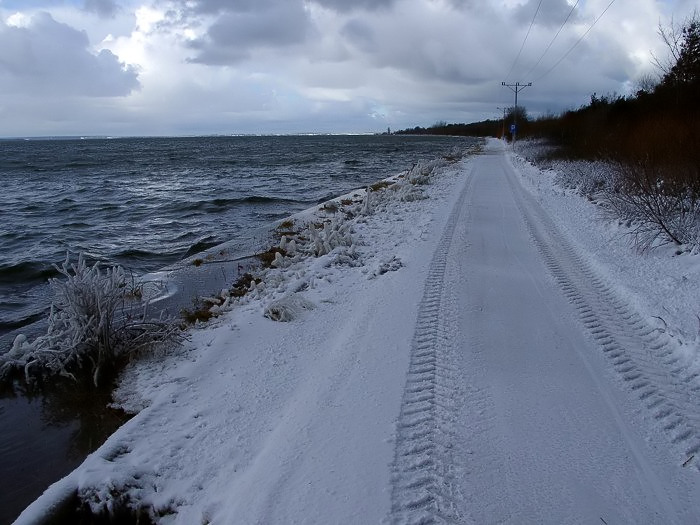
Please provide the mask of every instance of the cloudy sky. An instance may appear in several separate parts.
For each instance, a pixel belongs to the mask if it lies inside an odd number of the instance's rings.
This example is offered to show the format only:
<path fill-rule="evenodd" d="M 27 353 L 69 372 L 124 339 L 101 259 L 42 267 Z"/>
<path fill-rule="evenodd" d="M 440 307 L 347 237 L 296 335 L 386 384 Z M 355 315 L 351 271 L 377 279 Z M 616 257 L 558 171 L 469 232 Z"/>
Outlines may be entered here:
<path fill-rule="evenodd" d="M 518 98 L 533 115 L 577 107 L 589 100 L 591 93 L 628 93 L 644 73 L 654 73 L 651 53 L 663 58 L 666 54 L 657 34 L 658 25 L 687 17 L 697 3 L 693 0 L 612 0 L 522 0 L 0 0 L 0 136 L 85 135 L 168 135 L 229 133 L 370 132 L 429 125 L 438 121 L 467 122 L 498 117 L 497 107 L 513 105 L 513 93 L 500 83 L 533 82 Z"/>

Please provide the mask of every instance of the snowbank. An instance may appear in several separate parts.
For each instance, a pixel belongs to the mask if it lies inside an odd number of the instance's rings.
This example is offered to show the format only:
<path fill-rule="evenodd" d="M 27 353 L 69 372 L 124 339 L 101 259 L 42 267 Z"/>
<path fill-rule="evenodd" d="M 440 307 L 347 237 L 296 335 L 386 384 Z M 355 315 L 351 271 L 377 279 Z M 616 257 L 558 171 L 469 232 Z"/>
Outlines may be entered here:
<path fill-rule="evenodd" d="M 393 422 L 399 409 L 412 331 L 425 273 L 458 186 L 467 174 L 470 158 L 458 161 L 442 159 L 416 165 L 413 169 L 292 216 L 278 225 L 279 244 L 269 251 L 269 265 L 209 300 L 218 318 L 194 328 L 191 341 L 169 355 L 144 360 L 127 370 L 115 397 L 121 407 L 139 413 L 112 436 L 75 471 L 55 484 L 20 516 L 17 523 L 33 523 L 57 509 L 77 493 L 92 513 L 142 512 L 168 523 L 243 522 L 265 514 L 270 501 L 284 502 L 284 508 L 297 510 L 295 516 L 269 516 L 268 522 L 320 521 L 329 507 L 340 522 L 356 522 L 357 501 L 363 501 L 362 515 L 381 519 L 389 512 L 389 466 L 393 456 Z M 330 447 L 306 451 L 311 434 L 315 442 L 342 443 L 348 453 L 339 458 Z"/>

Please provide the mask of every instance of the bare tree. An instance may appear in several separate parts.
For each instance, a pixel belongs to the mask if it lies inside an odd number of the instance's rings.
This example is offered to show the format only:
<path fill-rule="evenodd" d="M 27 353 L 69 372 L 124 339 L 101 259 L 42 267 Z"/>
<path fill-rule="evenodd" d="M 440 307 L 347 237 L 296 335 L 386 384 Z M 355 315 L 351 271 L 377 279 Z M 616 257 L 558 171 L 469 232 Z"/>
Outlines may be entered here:
<path fill-rule="evenodd" d="M 682 38 L 682 25 L 676 23 L 672 16 L 669 26 L 665 27 L 660 21 L 657 32 L 668 49 L 669 56 L 664 59 L 658 57 L 652 53 L 652 62 L 657 67 L 660 72 L 662 77 L 666 76 L 677 62 L 680 55 L 680 50 Z"/>
<path fill-rule="evenodd" d="M 658 32 L 669 52 L 669 56 L 665 59 L 661 59 L 653 55 L 653 62 L 662 74 L 662 83 L 688 83 L 697 81 L 700 77 L 700 16 L 696 10 L 679 25 L 672 18 L 669 27 L 659 24 Z"/>
<path fill-rule="evenodd" d="M 645 73 L 640 76 L 635 82 L 636 93 L 652 93 L 656 87 L 660 83 L 661 77 L 650 73 Z"/>

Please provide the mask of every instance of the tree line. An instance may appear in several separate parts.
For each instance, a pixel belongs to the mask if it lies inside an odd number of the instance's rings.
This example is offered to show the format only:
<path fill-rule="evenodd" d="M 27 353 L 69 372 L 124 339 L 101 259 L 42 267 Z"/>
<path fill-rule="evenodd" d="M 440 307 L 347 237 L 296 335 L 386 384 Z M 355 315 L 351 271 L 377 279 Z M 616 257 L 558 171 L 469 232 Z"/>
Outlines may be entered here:
<path fill-rule="evenodd" d="M 681 25 L 672 24 L 669 28 L 660 28 L 659 32 L 670 51 L 670 57 L 666 62 L 655 59 L 660 75 L 655 79 L 649 76 L 642 79 L 636 92 L 629 96 L 592 94 L 588 103 L 575 110 L 567 110 L 558 115 L 548 115 L 534 119 L 529 117 L 524 107 L 517 107 L 518 138 L 545 138 L 558 146 L 558 155 L 570 158 L 602 158 L 625 162 L 644 162 L 700 165 L 700 82 L 700 16 L 695 12 Z M 514 108 L 509 108 L 504 124 L 503 119 L 491 119 L 473 123 L 451 123 L 439 122 L 427 128 L 417 127 L 396 132 L 402 134 L 423 134 L 479 136 L 501 136 L 503 132 L 510 139 L 510 124 L 513 120 Z"/>
<path fill-rule="evenodd" d="M 517 107 L 518 139 L 527 138 L 542 139 L 554 147 L 546 148 L 548 159 L 603 161 L 608 168 L 599 173 L 589 173 L 590 180 L 584 181 L 583 186 L 592 189 L 587 196 L 600 202 L 617 218 L 629 226 L 638 247 L 645 249 L 669 242 L 688 246 L 690 251 L 700 251 L 700 17 L 696 11 L 681 24 L 659 28 L 659 33 L 669 51 L 669 58 L 664 61 L 654 58 L 660 73 L 656 79 L 650 76 L 639 82 L 637 91 L 629 96 L 591 94 L 590 102 L 577 109 L 533 119 L 528 116 L 525 108 Z M 466 124 L 438 123 L 428 128 L 414 128 L 400 132 L 407 134 L 438 134 L 481 136 L 508 136 L 514 110 L 512 107 L 504 122 L 500 119 Z"/>

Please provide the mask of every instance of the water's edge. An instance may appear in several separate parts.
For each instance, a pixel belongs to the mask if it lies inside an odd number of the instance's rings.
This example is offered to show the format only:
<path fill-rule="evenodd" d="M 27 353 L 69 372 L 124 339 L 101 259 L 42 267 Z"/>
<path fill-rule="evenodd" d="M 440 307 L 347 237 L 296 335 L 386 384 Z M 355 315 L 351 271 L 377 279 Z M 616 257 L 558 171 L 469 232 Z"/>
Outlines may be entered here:
<path fill-rule="evenodd" d="M 279 241 L 275 234 L 277 227 L 295 214 L 286 217 L 245 233 L 236 238 L 201 251 L 158 271 L 145 274 L 138 279 L 145 283 L 153 283 L 151 296 L 146 297 L 150 315 L 156 317 L 162 313 L 174 317 L 179 317 L 182 310 L 195 306 L 199 297 L 217 295 L 222 289 L 230 287 L 240 275 L 251 270 L 261 263 L 256 255 Z M 50 480 L 61 480 L 77 468 L 88 455 L 98 449 L 105 440 L 130 418 L 124 416 L 121 420 L 109 419 L 110 410 L 107 406 L 108 401 L 103 403 L 102 426 L 97 432 L 102 436 L 100 443 L 93 442 L 89 448 L 84 450 L 80 459 L 67 462 L 61 470 L 52 472 Z M 69 432 L 76 422 L 69 422 L 61 426 L 51 426 L 51 416 L 43 413 L 51 408 L 46 399 L 37 399 L 33 409 L 41 413 L 35 417 L 47 423 L 44 428 L 34 430 L 41 434 L 43 442 L 54 448 L 59 437 L 65 441 L 67 436 L 69 446 L 75 435 Z M 74 512 L 75 493 L 65 493 L 57 500 L 50 516 L 46 516 L 40 523 L 61 523 L 66 513 Z M 10 347 L 15 336 L 19 333 L 38 335 L 45 327 L 45 320 L 0 336 L 0 352 Z M 39 497 L 45 488 L 35 490 L 18 506 L 13 519 L 28 505 Z M 8 411 L 4 404 L 15 403 L 19 400 L 0 397 L 0 415 Z M 58 482 L 48 481 L 42 486 L 53 488 Z M 0 514 L 0 523 L 9 516 Z M 81 420 L 79 415 L 73 419 Z"/>

